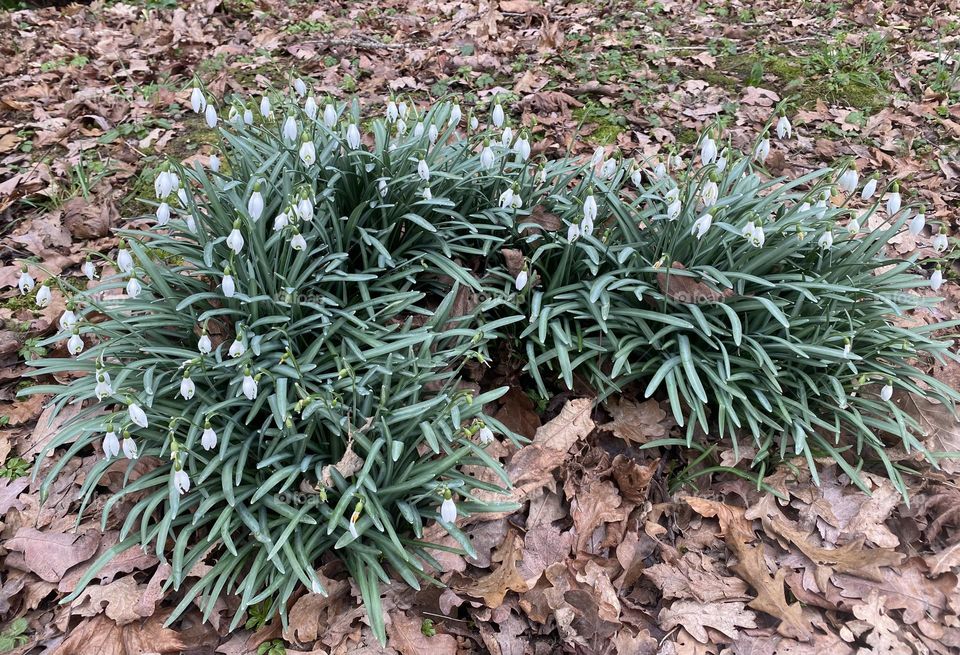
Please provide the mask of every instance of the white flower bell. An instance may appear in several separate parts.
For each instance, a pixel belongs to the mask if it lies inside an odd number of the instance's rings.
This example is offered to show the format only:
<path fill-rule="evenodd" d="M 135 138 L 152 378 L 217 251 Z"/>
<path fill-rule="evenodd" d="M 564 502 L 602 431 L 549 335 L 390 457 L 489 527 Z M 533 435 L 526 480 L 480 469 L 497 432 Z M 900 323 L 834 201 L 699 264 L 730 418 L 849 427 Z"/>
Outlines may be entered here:
<path fill-rule="evenodd" d="M 126 435 L 122 442 L 122 448 L 124 455 L 127 459 L 134 460 L 138 458 L 138 451 L 134 440 Z"/>
<path fill-rule="evenodd" d="M 260 184 L 258 182 L 254 184 L 254 189 L 248 201 L 247 210 L 249 215 L 254 222 L 258 221 L 262 215 L 264 208 L 264 200 L 260 190 Z"/>
<path fill-rule="evenodd" d="M 85 276 L 90 280 L 94 280 L 97 276 L 96 271 L 96 267 L 90 259 L 87 259 L 84 263 L 82 267 L 82 271 Z"/>
<path fill-rule="evenodd" d="M 175 487 L 180 495 L 182 495 L 190 490 L 190 478 L 186 471 L 181 468 L 175 471 L 173 481 Z"/>
<path fill-rule="evenodd" d="M 117 456 L 120 451 L 120 443 L 116 432 L 111 429 L 105 435 L 102 446 L 105 454 L 105 459 L 110 459 Z"/>
<path fill-rule="evenodd" d="M 909 221 L 909 233 L 914 236 L 916 236 L 920 234 L 925 226 L 926 222 L 924 211 L 922 207 L 919 212 Z"/>
<path fill-rule="evenodd" d="M 349 147 L 354 150 L 359 149 L 361 142 L 361 135 L 356 124 L 351 123 L 347 130 L 347 142 Z"/>
<path fill-rule="evenodd" d="M 295 251 L 301 251 L 305 249 L 307 245 L 305 238 L 298 232 L 291 238 L 290 247 Z"/>
<path fill-rule="evenodd" d="M 142 291 L 142 286 L 135 275 L 131 275 L 125 289 L 127 296 L 132 299 L 138 298 Z"/>
<path fill-rule="evenodd" d="M 423 181 L 429 182 L 430 176 L 430 172 L 429 167 L 426 161 L 421 158 L 418 163 L 417 169 L 418 175 Z"/>
<path fill-rule="evenodd" d="M 171 217 L 171 210 L 169 204 L 163 201 L 157 208 L 155 215 L 156 215 L 157 223 L 160 227 L 166 226 L 169 222 Z"/>
<path fill-rule="evenodd" d="M 205 330 L 201 335 L 198 341 L 198 350 L 201 354 L 205 355 L 209 354 L 212 350 L 212 344 L 211 340 Z"/>
<path fill-rule="evenodd" d="M 834 243 L 834 236 L 832 232 L 828 230 L 820 237 L 818 241 L 818 245 L 821 249 L 826 250 L 831 249 Z"/>
<path fill-rule="evenodd" d="M 711 213 L 705 213 L 698 218 L 694 223 L 691 229 L 691 235 L 696 237 L 699 241 L 705 235 L 712 225 L 713 217 Z"/>
<path fill-rule="evenodd" d="M 880 394 L 881 399 L 885 401 L 890 401 L 892 397 L 894 390 L 892 384 L 889 382 L 882 387 Z"/>
<path fill-rule="evenodd" d="M 866 200 L 870 199 L 875 193 L 877 188 L 877 180 L 875 177 L 871 177 L 865 184 L 861 192 L 861 199 Z"/>
<path fill-rule="evenodd" d="M 887 196 L 886 210 L 889 217 L 893 217 L 900 210 L 902 203 L 902 199 L 898 189 L 898 185 L 894 182 L 893 191 Z"/>
<path fill-rule="evenodd" d="M 74 329 L 72 334 L 67 343 L 67 349 L 69 353 L 75 356 L 80 354 L 84 348 L 84 343 L 77 329 Z"/>
<path fill-rule="evenodd" d="M 495 156 L 493 151 L 487 142 L 482 150 L 480 156 L 480 161 L 482 169 L 489 170 L 494 166 L 495 160 Z"/>
<path fill-rule="evenodd" d="M 763 138 L 757 145 L 754 152 L 754 159 L 758 162 L 762 164 L 765 162 L 770 152 L 770 142 L 768 138 Z"/>
<path fill-rule="evenodd" d="M 256 399 L 258 394 L 258 384 L 254 377 L 250 375 L 249 368 L 243 378 L 242 385 L 242 391 L 244 395 L 248 400 L 252 401 Z"/>
<path fill-rule="evenodd" d="M 583 217 L 591 221 L 595 221 L 598 213 L 598 206 L 593 194 L 589 193 L 585 199 L 583 205 Z"/>
<path fill-rule="evenodd" d="M 792 127 L 790 122 L 784 114 L 779 119 L 776 125 L 776 132 L 779 139 L 791 138 L 792 134 Z"/>
<path fill-rule="evenodd" d="M 301 160 L 305 165 L 310 166 L 316 162 L 316 152 L 314 142 L 309 140 L 307 141 L 303 141 L 299 150 L 299 156 Z"/>
<path fill-rule="evenodd" d="M 518 273 L 515 282 L 515 287 L 517 291 L 522 291 L 526 286 L 529 280 L 529 276 L 526 267 Z"/>
<path fill-rule="evenodd" d="M 148 419 L 144 410 L 136 403 L 133 402 L 128 405 L 128 414 L 131 421 L 142 428 L 147 428 L 149 425 Z"/>
<path fill-rule="evenodd" d="M 949 245 L 948 239 L 945 228 L 941 227 L 939 232 L 934 237 L 931 244 L 934 250 L 938 253 L 943 253 L 948 249 Z"/>
<path fill-rule="evenodd" d="M 944 281 L 941 266 L 940 268 L 939 264 L 931 276 L 930 281 L 930 286 L 933 291 L 938 291 L 941 287 Z"/>
<path fill-rule="evenodd" d="M 98 373 L 97 376 L 98 381 L 94 389 L 94 393 L 98 400 L 101 401 L 106 397 L 112 395 L 113 391 L 112 386 L 107 375 Z"/>
<path fill-rule="evenodd" d="M 311 120 L 315 120 L 318 112 L 318 106 L 314 98 L 311 94 L 306 100 L 304 104 L 304 111 Z"/>
<path fill-rule="evenodd" d="M 399 118 L 399 111 L 396 102 L 392 100 L 387 102 L 386 113 L 387 122 L 392 123 L 396 122 Z"/>
<path fill-rule="evenodd" d="M 48 283 L 44 282 L 40 287 L 40 288 L 37 292 L 35 300 L 37 307 L 44 308 L 49 305 L 52 299 L 52 294 L 51 289 Z"/>
<path fill-rule="evenodd" d="M 297 141 L 299 134 L 298 126 L 296 121 L 293 116 L 288 116 L 284 122 L 282 130 L 282 133 L 285 140 L 290 143 L 294 143 Z"/>
<path fill-rule="evenodd" d="M 581 235 L 579 225 L 575 223 L 571 223 L 568 227 L 567 232 L 567 237 L 568 241 L 572 242 L 578 239 Z"/>
<path fill-rule="evenodd" d="M 298 96 L 302 97 L 307 94 L 308 90 L 306 83 L 300 78 L 295 78 L 293 81 L 293 87 Z"/>
<path fill-rule="evenodd" d="M 245 244 L 245 241 L 243 236 L 239 229 L 239 222 L 235 222 L 232 230 L 226 238 L 226 244 L 235 254 L 239 254 L 242 250 Z"/>
<path fill-rule="evenodd" d="M 336 126 L 338 118 L 337 113 L 333 105 L 328 103 L 325 106 L 323 114 L 324 123 L 327 127 L 331 129 Z"/>
<path fill-rule="evenodd" d="M 123 273 L 130 273 L 134 267 L 134 262 L 130 253 L 124 246 L 121 240 L 121 242 L 118 250 L 117 263 L 119 270 Z"/>
<path fill-rule="evenodd" d="M 242 334 L 238 334 L 228 350 L 228 353 L 231 358 L 237 358 L 242 356 L 246 351 L 245 347 L 242 340 Z"/>
<path fill-rule="evenodd" d="M 851 168 L 843 172 L 839 178 L 837 183 L 840 190 L 846 193 L 853 193 L 857 188 L 859 181 L 859 176 L 856 170 Z"/>
<path fill-rule="evenodd" d="M 703 138 L 701 145 L 701 160 L 703 165 L 708 165 L 714 162 L 718 153 L 717 143 L 708 135 Z"/>
<path fill-rule="evenodd" d="M 194 87 L 191 94 L 191 107 L 194 113 L 199 113 L 205 110 L 207 102 L 201 89 L 197 87 Z"/>
<path fill-rule="evenodd" d="M 492 122 L 495 128 L 499 128 L 502 126 L 505 120 L 505 116 L 504 111 L 502 105 L 497 101 L 492 111 Z"/>
<path fill-rule="evenodd" d="M 208 420 L 205 425 L 205 428 L 201 436 L 201 446 L 206 450 L 210 450 L 217 446 L 218 439 L 217 434 L 212 428 Z"/>
<path fill-rule="evenodd" d="M 78 323 L 78 319 L 70 304 L 68 304 L 66 309 L 58 320 L 59 329 L 64 331 L 70 329 Z"/>
<path fill-rule="evenodd" d="M 225 297 L 230 298 L 234 297 L 236 293 L 236 285 L 234 277 L 225 271 L 221 284 L 222 290 Z"/>
<path fill-rule="evenodd" d="M 269 118 L 272 114 L 271 102 L 268 96 L 262 96 L 260 104 L 260 110 L 261 116 L 265 118 Z"/>
<path fill-rule="evenodd" d="M 205 121 L 209 129 L 215 129 L 218 123 L 218 118 L 217 114 L 216 109 L 213 104 L 208 104 L 205 110 Z"/>
<path fill-rule="evenodd" d="M 448 126 L 453 127 L 457 127 L 462 117 L 462 112 L 459 104 L 454 104 L 452 106 L 448 121 Z"/>
<path fill-rule="evenodd" d="M 195 384 L 188 375 L 184 375 L 180 384 L 179 394 L 186 400 L 190 400 L 195 394 L 196 388 Z"/>

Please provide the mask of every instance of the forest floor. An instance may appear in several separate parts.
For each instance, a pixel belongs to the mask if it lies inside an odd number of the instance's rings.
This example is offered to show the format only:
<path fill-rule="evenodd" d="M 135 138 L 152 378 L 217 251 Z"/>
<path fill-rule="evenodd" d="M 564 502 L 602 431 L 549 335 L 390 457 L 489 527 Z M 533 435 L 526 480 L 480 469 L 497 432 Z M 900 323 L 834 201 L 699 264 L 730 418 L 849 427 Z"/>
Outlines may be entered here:
<path fill-rule="evenodd" d="M 773 472 L 765 480 L 779 497 L 712 466 L 747 466 L 719 447 L 694 464 L 683 451 L 642 447 L 677 430 L 657 401 L 628 396 L 590 413 L 591 400 L 571 394 L 539 406 L 519 387 L 496 409 L 498 418 L 533 440 L 523 456 L 500 452 L 520 486 L 521 511 L 468 526 L 478 557 L 445 556 L 444 589 L 390 586 L 383 597 L 390 641 L 384 650 L 373 639 L 352 586 L 334 560 L 322 567 L 329 598 L 307 593 L 293 603 L 287 628 L 253 614 L 241 630 L 230 633 L 231 598 L 204 624 L 195 610 L 164 628 L 178 592 L 162 589 L 168 568 L 151 555 L 129 554 L 112 562 L 76 602 L 60 606 L 88 564 L 116 540 L 116 521 L 99 530 L 101 503 L 85 509 L 78 527 L 75 498 L 94 456 L 77 459 L 64 470 L 45 504 L 28 472 L 54 431 L 40 396 L 16 399 L 40 339 L 54 331 L 62 305 L 35 311 L 16 292 L 19 260 L 29 259 L 56 273 L 75 274 L 87 251 L 114 248 L 112 230 L 143 211 L 156 166 L 167 158 L 185 160 L 203 151 L 212 134 L 189 109 L 189 90 L 198 77 L 215 96 L 285 85 L 294 76 L 310 78 L 319 92 L 377 107 L 392 93 L 418 101 L 456 95 L 465 106 L 499 93 L 516 121 L 549 144 L 547 153 L 591 153 L 599 144 L 632 156 L 690 152 L 704 126 L 718 121 L 733 145 L 749 145 L 784 100 L 796 136 L 776 143 L 766 166 L 775 174 L 796 175 L 849 156 L 862 175 L 898 180 L 907 202 L 926 204 L 928 222 L 948 229 L 953 247 L 960 213 L 960 2 L 950 1 L 793 2 L 708 0 L 542 2 L 534 0 L 301 2 L 293 0 L 156 0 L 38 8 L 0 5 L 0 154 L 0 652 L 129 655 L 146 652 L 245 655 L 267 644 L 276 653 L 483 653 L 736 654 L 953 653 L 960 651 L 960 460 L 907 479 L 911 502 L 905 503 L 885 478 L 865 473 L 873 494 L 863 494 L 826 463 L 816 487 L 802 464 Z M 894 252 L 940 262 L 948 273 L 940 308 L 910 318 L 920 323 L 958 318 L 958 247 L 937 256 L 927 234 L 891 242 Z M 960 452 L 960 430 L 942 406 L 913 407 L 929 428 L 931 446 Z M 960 367 L 930 365 L 932 375 L 960 387 Z"/>

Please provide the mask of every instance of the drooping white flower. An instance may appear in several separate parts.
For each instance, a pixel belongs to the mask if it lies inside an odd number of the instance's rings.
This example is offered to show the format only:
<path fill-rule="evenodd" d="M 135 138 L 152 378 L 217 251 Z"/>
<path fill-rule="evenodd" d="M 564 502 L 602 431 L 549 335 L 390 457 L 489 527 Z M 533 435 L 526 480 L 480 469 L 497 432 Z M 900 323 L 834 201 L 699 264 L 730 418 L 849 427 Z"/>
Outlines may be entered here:
<path fill-rule="evenodd" d="M 462 112 L 459 104 L 454 104 L 451 109 L 451 112 L 449 116 L 448 123 L 449 127 L 457 127 L 462 117 Z"/>
<path fill-rule="evenodd" d="M 67 309 L 63 313 L 59 319 L 58 323 L 61 330 L 67 330 L 72 328 L 78 321 L 76 314 L 68 305 Z"/>
<path fill-rule="evenodd" d="M 272 113 L 271 103 L 268 96 L 262 96 L 260 104 L 260 112 L 263 117 L 266 118 L 270 117 Z"/>
<path fill-rule="evenodd" d="M 568 241 L 573 242 L 581 236 L 580 231 L 579 225 L 575 223 L 571 223 L 568 227 L 567 232 L 567 237 Z"/>
<path fill-rule="evenodd" d="M 243 377 L 242 386 L 242 391 L 245 397 L 249 400 L 255 400 L 258 393 L 258 384 L 254 377 L 249 374 L 249 370 Z"/>
<path fill-rule="evenodd" d="M 235 254 L 239 254 L 242 250 L 245 244 L 245 241 L 243 236 L 236 224 L 226 239 L 226 244 Z"/>
<path fill-rule="evenodd" d="M 304 111 L 308 117 L 312 120 L 316 118 L 318 111 L 318 106 L 313 96 L 312 95 L 307 98 L 304 104 Z"/>
<path fill-rule="evenodd" d="M 286 227 L 289 223 L 289 217 L 286 210 L 279 213 L 275 218 L 273 226 L 273 231 L 280 231 Z"/>
<path fill-rule="evenodd" d="M 35 300 L 37 307 L 44 308 L 48 306 L 52 299 L 52 294 L 50 286 L 45 282 L 37 292 Z"/>
<path fill-rule="evenodd" d="M 301 160 L 305 165 L 310 166 L 316 162 L 316 153 L 315 146 L 313 141 L 303 141 L 299 150 L 299 156 Z"/>
<path fill-rule="evenodd" d="M 131 275 L 126 286 L 126 294 L 132 299 L 138 298 L 142 291 L 142 286 L 135 275 Z"/>
<path fill-rule="evenodd" d="M 934 250 L 938 253 L 945 252 L 949 246 L 948 238 L 944 228 L 941 229 L 934 237 L 931 244 Z"/>
<path fill-rule="evenodd" d="M 663 162 L 658 162 L 655 166 L 652 172 L 652 176 L 655 181 L 662 179 L 666 174 L 666 164 Z"/>
<path fill-rule="evenodd" d="M 427 133 L 429 142 L 432 144 L 436 143 L 439 136 L 438 128 L 435 124 L 431 123 L 428 129 Z"/>
<path fill-rule="evenodd" d="M 514 196 L 514 192 L 512 188 L 508 188 L 500 194 L 499 200 L 499 204 L 500 208 L 506 208 L 512 206 Z"/>
<path fill-rule="evenodd" d="M 387 122 L 392 123 L 396 122 L 399 118 L 399 111 L 396 102 L 392 100 L 387 102 L 386 113 Z"/>
<path fill-rule="evenodd" d="M 179 392 L 184 399 L 189 400 L 195 395 L 196 388 L 194 383 L 191 378 L 185 375 L 181 380 Z"/>
<path fill-rule="evenodd" d="M 525 136 L 521 136 L 516 142 L 514 146 L 515 151 L 519 156 L 521 161 L 526 161 L 529 159 L 531 152 L 531 148 L 529 140 Z"/>
<path fill-rule="evenodd" d="M 203 332 L 200 337 L 198 341 L 198 350 L 200 353 L 205 355 L 210 353 L 212 350 L 212 343 L 210 338 L 206 332 Z"/>
<path fill-rule="evenodd" d="M 763 138 L 757 145 L 754 152 L 754 159 L 760 163 L 764 163 L 768 156 L 770 151 L 770 142 L 768 138 Z"/>
<path fill-rule="evenodd" d="M 861 228 L 861 224 L 858 218 L 855 217 L 849 221 L 847 225 L 847 230 L 851 235 L 855 236 L 860 233 Z"/>
<path fill-rule="evenodd" d="M 147 428 L 149 425 L 148 419 L 144 410 L 136 403 L 130 403 L 128 406 L 128 414 L 131 421 L 135 424 L 143 428 Z"/>
<path fill-rule="evenodd" d="M 164 226 L 168 224 L 171 217 L 171 210 L 169 204 L 165 202 L 161 202 L 156 211 L 156 217 L 158 226 Z"/>
<path fill-rule="evenodd" d="M 705 213 L 696 220 L 693 225 L 690 233 L 699 240 L 705 235 L 712 225 L 713 216 L 709 213 Z"/>
<path fill-rule="evenodd" d="M 293 87 L 298 96 L 302 97 L 306 95 L 308 90 L 306 83 L 300 78 L 295 78 L 293 82 Z"/>
<path fill-rule="evenodd" d="M 724 153 L 719 156 L 716 163 L 716 167 L 717 171 L 722 173 L 726 169 L 727 162 L 726 149 Z"/>
<path fill-rule="evenodd" d="M 701 160 L 703 165 L 709 165 L 717 158 L 718 150 L 716 142 L 708 135 L 704 137 L 701 143 Z"/>
<path fill-rule="evenodd" d="M 671 160 L 671 164 L 674 169 L 678 170 L 683 168 L 683 161 L 680 155 L 674 155 Z"/>
<path fill-rule="evenodd" d="M 191 94 L 191 107 L 194 113 L 199 113 L 205 109 L 207 105 L 207 102 L 202 91 L 199 87 L 194 87 Z"/>
<path fill-rule="evenodd" d="M 186 190 L 183 188 L 179 188 L 177 191 L 177 196 L 181 206 L 186 208 L 189 203 L 189 201 Z"/>
<path fill-rule="evenodd" d="M 828 230 L 818 239 L 818 244 L 821 249 L 827 250 L 831 249 L 834 243 L 834 236 L 832 232 Z"/>
<path fill-rule="evenodd" d="M 430 178 L 430 172 L 429 167 L 426 161 L 421 158 L 418 163 L 417 170 L 419 177 L 423 180 L 428 182 Z"/>
<path fill-rule="evenodd" d="M 792 127 L 790 122 L 785 115 L 780 117 L 776 125 L 776 133 L 781 140 L 792 136 Z"/>
<path fill-rule="evenodd" d="M 930 286 L 933 291 L 938 291 L 942 285 L 944 280 L 942 270 L 939 264 L 931 276 L 930 281 Z"/>
<path fill-rule="evenodd" d="M 900 210 L 902 202 L 901 194 L 897 191 L 895 186 L 895 190 L 888 195 L 886 205 L 886 210 L 889 217 L 893 216 Z"/>
<path fill-rule="evenodd" d="M 522 291 L 528 283 L 529 277 L 527 270 L 523 268 L 518 274 L 515 280 L 515 287 L 517 291 Z"/>
<path fill-rule="evenodd" d="M 349 147 L 354 150 L 359 149 L 361 142 L 361 134 L 356 124 L 351 123 L 347 130 L 347 142 Z"/>
<path fill-rule="evenodd" d="M 674 220 L 678 218 L 682 210 L 682 204 L 680 200 L 676 199 L 668 205 L 666 213 L 668 220 Z"/>
<path fill-rule="evenodd" d="M 395 125 L 396 129 L 396 133 L 401 136 L 405 135 L 407 130 L 407 124 L 402 118 L 397 121 Z M 397 145 L 392 143 L 391 145 L 391 149 L 394 149 Z"/>
<path fill-rule="evenodd" d="M 110 459 L 117 456 L 120 451 L 120 444 L 119 439 L 115 431 L 111 430 L 105 434 L 102 445 L 105 455 L 105 459 Z"/>
<path fill-rule="evenodd" d="M 304 250 L 307 246 L 305 239 L 298 231 L 291 239 L 290 244 L 292 249 L 296 251 Z"/>
<path fill-rule="evenodd" d="M 94 390 L 95 395 L 99 401 L 113 394 L 113 389 L 108 377 L 99 374 L 97 375 L 98 381 Z"/>
<path fill-rule="evenodd" d="M 916 236 L 920 234 L 925 226 L 926 221 L 923 209 L 922 209 L 909 221 L 909 233 L 914 236 Z"/>
<path fill-rule="evenodd" d="M 852 344 L 850 340 L 845 338 L 844 340 L 843 355 L 844 358 L 849 358 L 851 354 L 852 350 Z"/>
<path fill-rule="evenodd" d="M 185 223 L 188 230 L 192 233 L 196 233 L 197 229 L 196 228 L 196 223 L 194 218 L 192 214 L 187 214 L 185 218 Z"/>
<path fill-rule="evenodd" d="M 294 207 L 294 211 L 298 218 L 308 222 L 312 221 L 315 215 L 313 201 L 307 196 L 302 196 Z"/>
<path fill-rule="evenodd" d="M 719 195 L 719 189 L 717 183 L 712 180 L 708 180 L 701 189 L 701 199 L 705 207 L 711 207 L 718 201 Z"/>
<path fill-rule="evenodd" d="M 592 221 L 596 220 L 598 212 L 598 207 L 594 196 L 591 192 L 585 199 L 583 205 L 583 214 L 584 218 Z"/>
<path fill-rule="evenodd" d="M 224 274 L 221 284 L 222 290 L 225 297 L 230 298 L 234 297 L 236 293 L 236 285 L 234 277 L 230 274 Z"/>
<path fill-rule="evenodd" d="M 129 251 L 121 244 L 118 250 L 117 263 L 119 270 L 124 273 L 128 273 L 132 271 L 134 267 L 134 262 Z"/>
<path fill-rule="evenodd" d="M 259 188 L 259 184 L 255 184 L 254 189 L 248 201 L 247 209 L 250 216 L 254 222 L 258 221 L 262 214 L 264 209 L 264 200 Z"/>
<path fill-rule="evenodd" d="M 134 460 L 138 458 L 138 453 L 136 445 L 133 439 L 126 435 L 122 442 L 122 448 L 124 455 L 127 459 Z"/>
<path fill-rule="evenodd" d="M 441 519 L 445 522 L 450 523 L 455 523 L 457 516 L 457 507 L 452 497 L 447 497 L 442 502 L 440 510 Z"/>
<path fill-rule="evenodd" d="M 857 188 L 859 181 L 859 175 L 856 170 L 851 168 L 844 171 L 838 179 L 837 184 L 840 190 L 846 193 L 853 193 Z"/>
<path fill-rule="evenodd" d="M 69 353 L 75 356 L 80 354 L 84 348 L 84 343 L 77 330 L 75 329 L 72 334 L 67 343 L 67 349 Z"/>
<path fill-rule="evenodd" d="M 380 194 L 382 198 L 386 198 L 389 189 L 387 179 L 380 179 L 378 182 L 378 189 Z"/>
<path fill-rule="evenodd" d="M 241 113 L 236 106 L 231 106 L 229 110 L 227 119 L 230 124 L 239 129 L 243 124 L 243 117 Z"/>
<path fill-rule="evenodd" d="M 492 111 L 492 120 L 493 124 L 496 128 L 500 128 L 503 124 L 505 119 L 504 111 L 502 106 L 498 101 L 494 107 Z"/>
<path fill-rule="evenodd" d="M 229 356 L 233 358 L 237 358 L 242 356 L 246 351 L 245 347 L 242 340 L 242 335 L 238 335 L 232 343 L 228 351 Z"/>
<path fill-rule="evenodd" d="M 243 123 L 247 125 L 253 125 L 254 121 L 254 116 L 253 111 L 249 108 L 245 108 L 243 114 Z"/>
<path fill-rule="evenodd" d="M 592 218 L 586 217 L 580 221 L 579 230 L 582 236 L 587 237 L 593 236 L 594 228 L 594 221 Z"/>
<path fill-rule="evenodd" d="M 480 154 L 480 162 L 483 169 L 488 170 L 492 168 L 495 162 L 495 156 L 493 151 L 488 144 L 486 144 Z"/>
<path fill-rule="evenodd" d="M 889 382 L 883 386 L 880 393 L 881 400 L 887 401 L 891 400 L 893 393 L 893 386 Z"/>
<path fill-rule="evenodd" d="M 471 130 L 477 130 L 479 126 L 479 119 L 475 116 L 471 115 L 469 122 L 469 126 Z"/>
<path fill-rule="evenodd" d="M 501 138 L 501 143 L 504 147 L 509 148 L 513 141 L 513 131 L 511 127 L 508 126 L 504 128 Z"/>
<path fill-rule="evenodd" d="M 642 188 L 643 180 L 643 171 L 639 168 L 635 168 L 632 172 L 630 176 L 631 181 L 634 186 L 639 189 Z"/>
<path fill-rule="evenodd" d="M 479 442 L 483 445 L 488 445 L 494 441 L 495 436 L 492 430 L 488 427 L 484 426 L 478 431 L 477 436 Z"/>
<path fill-rule="evenodd" d="M 213 104 L 208 104 L 205 110 L 205 120 L 208 128 L 212 129 L 216 128 L 218 122 L 218 118 L 217 114 L 216 109 Z"/>
<path fill-rule="evenodd" d="M 283 137 L 290 143 L 294 143 L 297 141 L 299 134 L 298 126 L 296 121 L 293 116 L 288 116 L 284 122 L 282 130 Z"/>
<path fill-rule="evenodd" d="M 615 158 L 610 158 L 605 160 L 601 168 L 600 173 L 600 177 L 603 179 L 610 179 L 615 173 L 617 169 L 617 162 Z"/>
<path fill-rule="evenodd" d="M 182 495 L 190 490 L 190 479 L 188 473 L 181 468 L 175 471 L 173 479 L 174 486 L 180 495 Z"/>
<path fill-rule="evenodd" d="M 324 109 L 323 116 L 324 123 L 327 127 L 332 129 L 337 123 L 338 118 L 337 113 L 333 105 L 328 103 L 326 104 Z"/>
<path fill-rule="evenodd" d="M 430 187 L 425 187 L 421 192 L 422 197 L 426 200 L 432 200 L 433 196 L 432 191 Z"/>
<path fill-rule="evenodd" d="M 88 259 L 83 265 L 82 270 L 83 274 L 91 281 L 97 277 L 96 268 L 92 261 Z"/>
<path fill-rule="evenodd" d="M 877 180 L 875 177 L 871 177 L 865 184 L 861 192 L 861 199 L 866 200 L 870 199 L 876 191 L 877 185 Z"/>
<path fill-rule="evenodd" d="M 206 450 L 210 450 L 216 447 L 218 439 L 216 433 L 208 423 L 201 435 L 201 446 Z"/>
<path fill-rule="evenodd" d="M 742 231 L 742 235 L 756 247 L 762 247 L 765 241 L 765 234 L 762 228 L 755 223 L 755 221 L 750 220 L 745 226 Z"/>

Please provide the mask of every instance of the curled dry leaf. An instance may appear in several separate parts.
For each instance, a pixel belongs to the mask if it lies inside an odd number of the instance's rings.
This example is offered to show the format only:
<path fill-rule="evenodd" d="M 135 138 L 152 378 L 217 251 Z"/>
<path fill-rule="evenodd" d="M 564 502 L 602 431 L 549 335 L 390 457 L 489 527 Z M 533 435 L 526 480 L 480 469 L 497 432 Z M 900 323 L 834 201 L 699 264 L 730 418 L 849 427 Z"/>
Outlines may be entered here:
<path fill-rule="evenodd" d="M 660 406 L 657 400 L 649 399 L 639 403 L 625 398 L 611 400 L 605 406 L 611 414 L 612 420 L 598 427 L 603 430 L 611 432 L 616 436 L 626 441 L 641 444 L 664 437 L 675 424 L 674 420 Z"/>
<path fill-rule="evenodd" d="M 457 655 L 457 640 L 449 634 L 438 633 L 430 637 L 425 636 L 421 629 L 423 622 L 423 618 L 398 610 L 390 614 L 390 620 L 387 624 L 387 633 L 390 647 L 403 655 Z"/>
<path fill-rule="evenodd" d="M 483 599 L 486 605 L 491 608 L 498 608 L 503 602 L 504 598 L 509 591 L 524 592 L 528 590 L 528 586 L 524 578 L 517 570 L 517 563 L 521 556 L 523 543 L 519 536 L 514 533 L 510 533 L 497 552 L 493 559 L 501 562 L 500 566 L 490 574 L 481 578 L 474 584 L 458 590 L 469 596 Z"/>
<path fill-rule="evenodd" d="M 82 534 L 62 533 L 49 531 L 43 532 L 30 527 L 25 527 L 18 530 L 14 538 L 7 541 L 5 548 L 10 551 L 23 553 L 25 562 L 28 568 L 46 582 L 58 582 L 70 568 L 91 558 L 97 550 L 100 540 L 100 533 L 95 530 L 88 530 Z"/>

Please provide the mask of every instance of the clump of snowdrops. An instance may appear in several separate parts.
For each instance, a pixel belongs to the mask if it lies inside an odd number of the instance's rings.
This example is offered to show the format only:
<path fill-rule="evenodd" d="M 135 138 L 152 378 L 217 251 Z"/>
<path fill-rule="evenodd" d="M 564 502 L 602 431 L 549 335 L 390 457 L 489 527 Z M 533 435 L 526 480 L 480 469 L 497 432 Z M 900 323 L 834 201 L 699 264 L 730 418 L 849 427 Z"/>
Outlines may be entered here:
<path fill-rule="evenodd" d="M 581 377 L 603 398 L 639 382 L 644 396 L 665 396 L 691 444 L 698 426 L 711 439 L 750 449 L 757 472 L 790 455 L 833 456 L 856 481 L 865 457 L 877 456 L 895 482 L 902 473 L 884 450 L 891 445 L 922 452 L 919 425 L 891 401 L 896 388 L 952 404 L 958 394 L 922 372 L 926 358 L 952 356 L 932 326 L 904 329 L 894 321 L 907 310 L 935 302 L 909 290 L 942 283 L 940 270 L 926 280 L 914 260 L 887 259 L 883 244 L 901 229 L 923 233 L 926 219 L 903 207 L 895 185 L 882 206 L 876 178 L 862 184 L 851 166 L 816 171 L 796 180 L 770 179 L 762 170 L 772 142 L 764 134 L 745 157 L 710 132 L 701 139 L 698 160 L 635 161 L 601 150 L 589 162 L 574 158 L 534 161 L 529 135 L 510 126 L 498 99 L 467 117 L 455 103 L 440 103 L 425 111 L 391 100 L 383 117 L 364 123 L 359 105 L 318 101 L 298 79 L 292 92 L 217 108 L 198 87 L 190 103 L 221 136 L 207 166 L 166 163 L 155 176 L 155 215 L 124 231 L 116 254 L 83 263 L 91 288 L 79 289 L 66 279 L 46 280 L 36 299 L 49 303 L 51 284 L 69 297 L 60 332 L 72 357 L 35 360 L 37 375 L 75 376 L 65 386 L 37 385 L 30 393 L 53 393 L 56 407 L 79 406 L 48 448 L 66 450 L 46 476 L 45 490 L 70 458 L 96 448 L 103 456 L 82 487 L 86 505 L 107 471 L 122 470 L 125 486 L 104 504 L 103 523 L 114 508 L 124 510 L 119 544 L 89 569 L 74 597 L 114 554 L 135 546 L 153 550 L 173 565 L 168 585 L 182 591 L 176 615 L 196 600 L 208 615 L 225 592 L 239 596 L 241 610 L 261 602 L 282 618 L 299 585 L 323 594 L 316 570 L 331 555 L 342 559 L 362 592 L 373 629 L 384 639 L 378 587 L 394 574 L 416 587 L 439 567 L 423 537 L 424 526 L 436 521 L 469 553 L 470 541 L 456 526 L 461 516 L 506 509 L 495 501 L 510 480 L 483 446 L 515 435 L 482 411 L 504 388 L 475 395 L 463 382 L 490 360 L 490 343 L 500 338 L 520 355 L 531 384 L 545 396 Z M 189 570 L 209 556 L 211 568 L 200 580 L 188 579 Z M 789 138 L 790 123 L 782 117 L 775 127 L 779 138 Z M 25 270 L 21 291 L 36 284 Z M 947 247 L 939 231 L 934 246 Z"/>

